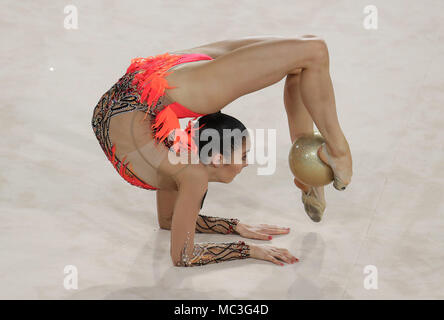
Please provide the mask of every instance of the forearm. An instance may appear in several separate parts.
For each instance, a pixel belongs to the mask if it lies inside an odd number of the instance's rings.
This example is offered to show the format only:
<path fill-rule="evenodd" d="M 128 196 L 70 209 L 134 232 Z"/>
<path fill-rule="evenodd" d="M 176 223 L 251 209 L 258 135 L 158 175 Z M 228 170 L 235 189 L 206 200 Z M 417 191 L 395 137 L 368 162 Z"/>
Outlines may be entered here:
<path fill-rule="evenodd" d="M 226 261 L 241 259 L 245 259 L 250 257 L 250 246 L 243 241 L 236 241 L 238 242 L 224 243 L 200 243 L 194 244 L 192 255 L 190 256 L 186 254 L 186 245 L 182 251 L 181 260 L 175 265 L 177 266 L 188 267 L 199 266 Z"/>
<path fill-rule="evenodd" d="M 171 248 L 170 253 L 174 266 L 198 266 L 225 261 L 248 258 L 250 255 L 250 246 L 242 241 L 227 243 L 194 243 L 194 238 L 198 217 L 200 221 L 208 221 L 203 226 L 203 230 L 211 230 L 216 231 L 220 228 L 227 230 L 231 232 L 238 221 L 237 219 L 222 219 L 214 217 L 199 216 L 200 205 L 208 186 L 208 176 L 200 171 L 196 172 L 192 170 L 185 170 L 179 182 L 179 191 L 172 218 L 171 233 Z"/>
<path fill-rule="evenodd" d="M 196 233 L 231 234 L 239 234 L 235 229 L 240 220 L 233 218 L 224 218 L 208 216 L 203 215 L 199 214 L 196 222 L 196 226 L 195 231 Z"/>

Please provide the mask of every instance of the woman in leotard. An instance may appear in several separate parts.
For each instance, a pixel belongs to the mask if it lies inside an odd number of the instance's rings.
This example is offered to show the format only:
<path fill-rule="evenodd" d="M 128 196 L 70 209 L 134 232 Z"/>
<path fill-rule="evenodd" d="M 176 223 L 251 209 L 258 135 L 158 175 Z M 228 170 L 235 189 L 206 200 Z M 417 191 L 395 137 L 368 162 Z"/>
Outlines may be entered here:
<path fill-rule="evenodd" d="M 124 76 L 104 94 L 94 110 L 92 122 L 93 130 L 105 154 L 120 175 L 130 184 L 149 190 L 156 190 L 159 226 L 171 230 L 171 258 L 175 266 L 195 266 L 237 259 L 253 258 L 270 261 L 276 264 L 293 263 L 298 260 L 286 249 L 267 245 L 248 244 L 243 241 L 223 243 L 194 243 L 195 232 L 237 234 L 246 238 L 269 240 L 276 234 L 287 234 L 289 229 L 266 224 L 252 225 L 242 223 L 237 219 L 212 217 L 199 214 L 208 189 L 208 182 L 218 182 L 229 183 L 247 165 L 246 157 L 249 147 L 249 136 L 242 134 L 231 138 L 228 147 L 220 141 L 220 152 L 210 152 L 203 162 L 201 153 L 206 144 L 201 137 L 207 128 L 219 132 L 228 129 L 245 133 L 245 127 L 239 120 L 219 112 L 229 103 L 241 96 L 261 89 L 279 81 L 285 76 L 284 102 L 288 119 L 291 143 L 300 135 L 313 131 L 313 121 L 327 142 L 318 152 L 321 159 L 332 167 L 334 174 L 334 187 L 342 191 L 351 180 L 352 170 L 351 154 L 346 140 L 340 128 L 336 113 L 333 89 L 329 73 L 328 51 L 324 40 L 314 36 L 291 37 L 250 37 L 237 40 L 221 41 L 186 50 L 133 59 Z M 325 209 L 324 191 L 322 187 L 311 187 L 294 181 L 302 191 L 302 200 L 307 214 L 315 221 L 319 221 Z M 179 118 L 193 118 L 183 131 L 179 124 Z M 185 151 L 187 161 L 177 161 L 179 153 L 182 157 Z M 241 164 L 233 161 L 237 155 L 242 158 Z M 280 110 L 263 110 L 264 114 Z"/>

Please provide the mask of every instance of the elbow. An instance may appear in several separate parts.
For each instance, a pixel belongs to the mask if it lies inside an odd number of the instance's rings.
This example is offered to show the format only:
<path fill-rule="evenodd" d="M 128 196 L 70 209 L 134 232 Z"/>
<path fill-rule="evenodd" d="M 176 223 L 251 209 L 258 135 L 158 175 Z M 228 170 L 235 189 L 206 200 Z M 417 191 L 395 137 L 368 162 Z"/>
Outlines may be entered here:
<path fill-rule="evenodd" d="M 173 266 L 178 267 L 186 267 L 186 266 L 181 260 L 174 257 L 171 257 L 171 259 Z"/>
<path fill-rule="evenodd" d="M 170 219 L 160 219 L 158 220 L 160 229 L 169 230 L 171 230 L 172 220 Z"/>
<path fill-rule="evenodd" d="M 178 253 L 179 252 L 172 251 L 170 255 L 173 266 L 178 267 L 187 267 L 191 266 L 186 259 L 183 258 L 182 254 Z"/>
<path fill-rule="evenodd" d="M 171 224 L 159 224 L 160 229 L 167 230 L 171 230 Z"/>

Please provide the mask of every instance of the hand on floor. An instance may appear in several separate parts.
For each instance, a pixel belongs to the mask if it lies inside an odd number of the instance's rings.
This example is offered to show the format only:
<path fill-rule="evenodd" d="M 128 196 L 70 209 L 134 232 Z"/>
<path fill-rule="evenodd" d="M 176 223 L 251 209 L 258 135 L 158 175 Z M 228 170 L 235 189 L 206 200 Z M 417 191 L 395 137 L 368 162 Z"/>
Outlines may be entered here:
<path fill-rule="evenodd" d="M 250 225 L 242 223 L 238 223 L 235 229 L 235 231 L 239 233 L 240 236 L 251 239 L 267 240 L 271 240 L 273 235 L 288 234 L 291 228 L 286 228 L 280 227 L 273 225 L 264 224 L 254 225 Z"/>

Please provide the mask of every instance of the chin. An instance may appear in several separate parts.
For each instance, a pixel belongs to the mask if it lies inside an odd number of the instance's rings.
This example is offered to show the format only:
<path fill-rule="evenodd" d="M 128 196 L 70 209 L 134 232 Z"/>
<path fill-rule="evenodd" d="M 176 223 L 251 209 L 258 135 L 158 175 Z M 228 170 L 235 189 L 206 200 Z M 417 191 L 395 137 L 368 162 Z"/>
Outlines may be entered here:
<path fill-rule="evenodd" d="M 227 184 L 233 181 L 234 179 L 234 177 L 230 177 L 232 178 L 227 178 L 221 179 L 221 181 L 219 182 Z"/>
<path fill-rule="evenodd" d="M 229 183 L 233 181 L 236 176 L 234 176 L 226 183 Z"/>

